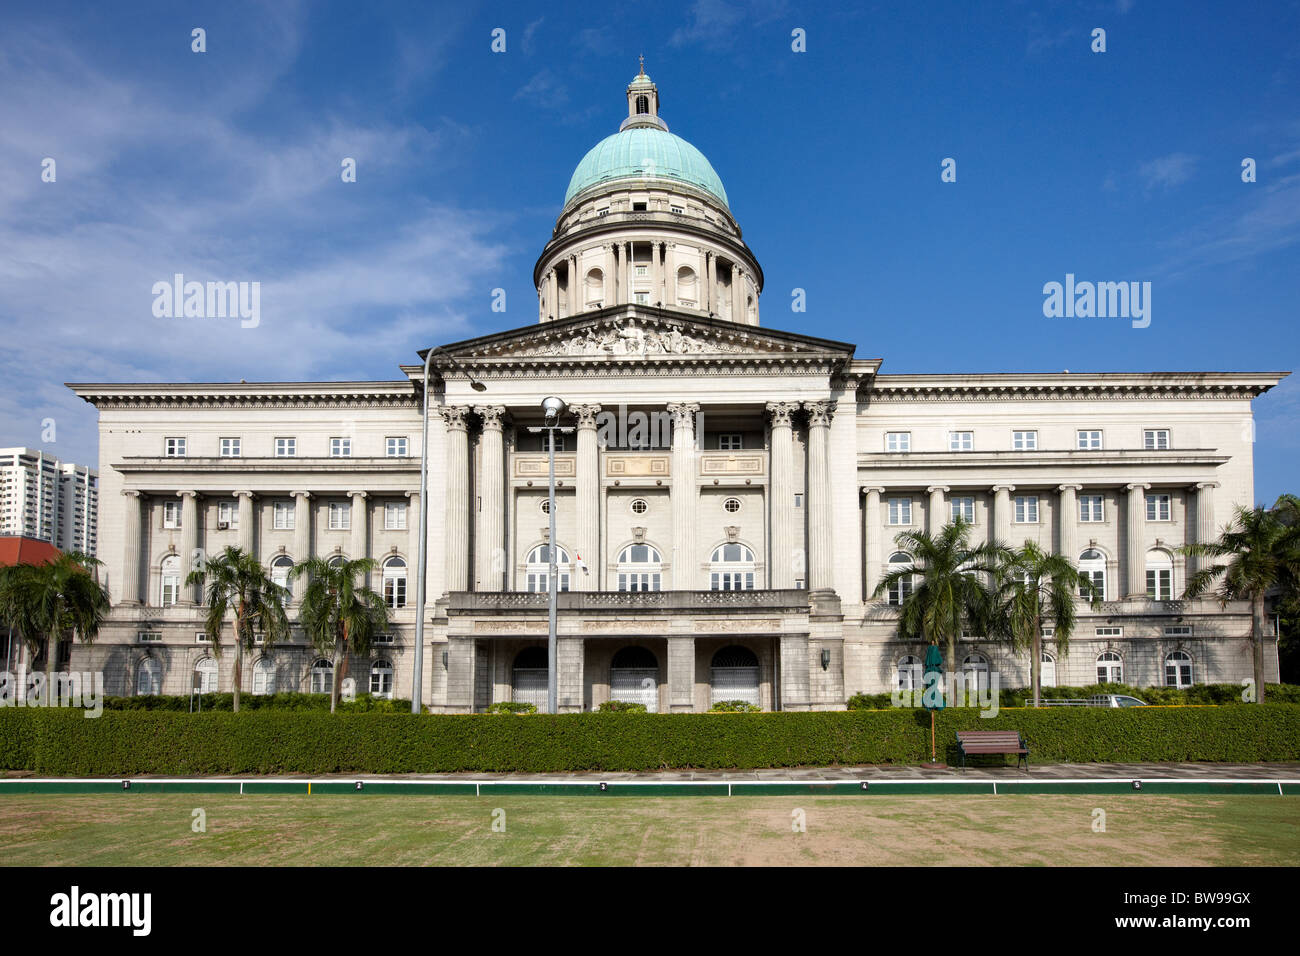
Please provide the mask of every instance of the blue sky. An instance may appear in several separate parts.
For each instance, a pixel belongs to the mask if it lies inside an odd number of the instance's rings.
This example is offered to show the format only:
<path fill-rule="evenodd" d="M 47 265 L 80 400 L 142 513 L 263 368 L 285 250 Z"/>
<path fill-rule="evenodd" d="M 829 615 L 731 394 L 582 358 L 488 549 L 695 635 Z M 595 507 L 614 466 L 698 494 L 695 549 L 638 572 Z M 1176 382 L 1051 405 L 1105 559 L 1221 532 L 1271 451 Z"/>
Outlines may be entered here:
<path fill-rule="evenodd" d="M 0 444 L 30 444 L 79 462 L 96 460 L 94 412 L 62 388 L 63 381 L 393 379 L 419 348 L 535 321 L 531 266 L 550 234 L 573 167 L 625 114 L 623 92 L 643 52 L 670 127 L 702 149 L 722 178 L 746 239 L 766 270 L 762 323 L 856 343 L 859 357 L 883 357 L 885 372 L 1293 370 L 1300 355 L 1294 324 L 1300 231 L 1300 3 L 1076 2 L 802 4 L 719 0 L 654 4 L 644 16 L 618 4 L 9 3 L 0 16 Z M 1300 488 L 1300 378 L 1257 400 L 1256 495 L 1261 502 Z M 154 318 L 152 285 L 181 271 L 188 279 L 260 281 L 262 324 L 242 330 L 236 320 Z M 1152 325 L 1137 330 L 1125 319 L 1045 319 L 1042 286 L 1069 273 L 1081 279 L 1152 282 Z M 790 313 L 791 289 L 806 289 L 808 312 Z M 942 158 L 957 160 L 957 183 L 940 182 Z M 357 159 L 357 183 L 341 182 L 342 158 Z M 1258 182 L 1241 182 L 1242 158 L 1257 160 Z M 206 29 L 207 53 L 191 52 L 192 28 Z M 1106 29 L 1106 53 L 1090 51 L 1093 28 Z M 490 51 L 492 29 L 506 30 L 506 53 Z M 507 290 L 507 313 L 490 311 L 496 287 Z M 56 419 L 57 441 L 41 442 L 43 418 Z M 807 53 L 791 51 L 793 29 L 806 30 Z M 56 182 L 40 181 L 44 158 L 56 159 Z"/>

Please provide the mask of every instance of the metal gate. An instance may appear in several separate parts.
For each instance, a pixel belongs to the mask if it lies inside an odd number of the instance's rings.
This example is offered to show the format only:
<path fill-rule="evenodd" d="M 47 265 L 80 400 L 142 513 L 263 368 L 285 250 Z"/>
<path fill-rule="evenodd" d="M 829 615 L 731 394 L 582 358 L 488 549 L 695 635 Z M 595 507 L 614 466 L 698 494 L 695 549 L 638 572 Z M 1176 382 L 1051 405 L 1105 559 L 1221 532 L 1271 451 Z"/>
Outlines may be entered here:
<path fill-rule="evenodd" d="M 548 704 L 548 671 L 544 668 L 515 668 L 513 672 L 513 702 L 518 703 L 529 703 L 535 705 L 539 712 L 546 712 Z"/>
<path fill-rule="evenodd" d="M 632 703 L 644 704 L 648 712 L 657 713 L 658 690 L 657 685 L 658 673 L 657 668 L 611 668 L 610 679 L 611 699 Z"/>
<path fill-rule="evenodd" d="M 755 666 L 725 666 L 711 668 L 711 704 L 726 701 L 741 700 L 756 706 L 761 706 L 759 696 L 759 668 Z"/>

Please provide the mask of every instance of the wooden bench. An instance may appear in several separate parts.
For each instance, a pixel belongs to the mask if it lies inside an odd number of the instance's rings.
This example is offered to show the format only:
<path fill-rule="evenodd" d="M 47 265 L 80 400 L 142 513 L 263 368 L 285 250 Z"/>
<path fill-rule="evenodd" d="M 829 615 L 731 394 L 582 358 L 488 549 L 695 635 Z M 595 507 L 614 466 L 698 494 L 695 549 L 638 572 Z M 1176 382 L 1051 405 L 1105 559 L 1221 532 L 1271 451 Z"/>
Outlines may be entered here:
<path fill-rule="evenodd" d="M 998 754 L 1015 754 L 1018 758 L 1017 768 L 1022 760 L 1028 770 L 1028 749 L 1023 738 L 1019 732 L 1014 730 L 1006 731 L 991 730 L 989 731 L 957 731 L 956 735 L 962 766 L 965 767 L 967 755 Z"/>

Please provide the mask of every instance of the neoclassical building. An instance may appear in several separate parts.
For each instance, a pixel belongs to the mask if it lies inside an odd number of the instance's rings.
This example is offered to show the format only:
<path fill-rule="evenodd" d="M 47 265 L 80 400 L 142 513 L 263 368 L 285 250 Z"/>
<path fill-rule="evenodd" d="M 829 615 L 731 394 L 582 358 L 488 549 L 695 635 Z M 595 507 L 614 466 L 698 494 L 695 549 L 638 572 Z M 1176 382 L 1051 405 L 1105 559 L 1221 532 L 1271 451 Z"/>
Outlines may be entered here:
<path fill-rule="evenodd" d="M 1044 684 L 1088 684 L 1103 678 L 1141 685 L 1237 681 L 1252 675 L 1249 608 L 1179 600 L 1189 569 L 1179 546 L 1213 537 L 1237 504 L 1253 504 L 1251 402 L 1285 373 L 888 375 L 846 343 L 759 325 L 763 270 L 743 237 L 720 179 L 699 150 L 667 130 L 655 85 L 642 71 L 627 88 L 627 119 L 581 159 L 551 235 L 534 268 L 539 322 L 438 347 L 433 354 L 428 449 L 421 448 L 424 355 L 396 381 L 232 384 L 77 384 L 69 387 L 100 411 L 100 554 L 115 610 L 99 642 L 73 650 L 73 668 L 105 670 L 109 693 L 186 693 L 196 672 L 207 688 L 229 690 L 233 654 L 215 658 L 203 641 L 201 595 L 183 583 L 194 556 L 234 544 L 256 553 L 277 578 L 309 555 L 375 558 L 374 581 L 392 606 L 392 631 L 370 656 L 350 663 L 360 693 L 411 694 L 420 495 L 427 496 L 429 553 L 423 691 L 432 711 L 473 712 L 503 700 L 545 702 L 548 574 L 554 547 L 559 575 L 559 708 L 587 711 L 610 699 L 642 701 L 658 712 L 707 710 L 714 700 L 748 699 L 768 710 L 838 709 L 856 692 L 876 693 L 915 681 L 924 649 L 897 637 L 898 592 L 874 596 L 883 573 L 911 561 L 894 536 L 966 517 L 978 539 L 1036 543 L 1074 558 L 1106 594 L 1100 611 L 1083 606 L 1067 656 L 1046 633 Z M 322 691 L 333 678 L 329 665 L 300 637 L 246 657 L 245 689 Z M 998 672 L 1003 686 L 1027 684 L 1028 660 L 972 633 L 958 650 L 963 669 Z M 549 540 L 548 461 L 539 402 L 552 394 L 568 403 L 556 445 L 556 541 Z M 1269 640 L 1267 673 L 1277 679 L 1276 645 Z M 421 455 L 428 453 L 430 481 L 419 487 Z"/>

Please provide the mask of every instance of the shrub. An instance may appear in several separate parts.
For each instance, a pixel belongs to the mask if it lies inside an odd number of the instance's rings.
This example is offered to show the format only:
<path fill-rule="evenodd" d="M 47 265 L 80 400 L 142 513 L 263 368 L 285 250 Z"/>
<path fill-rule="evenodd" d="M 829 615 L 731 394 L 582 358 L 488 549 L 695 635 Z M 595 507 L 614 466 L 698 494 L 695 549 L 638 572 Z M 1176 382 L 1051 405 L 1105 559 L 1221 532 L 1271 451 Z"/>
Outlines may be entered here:
<path fill-rule="evenodd" d="M 599 712 L 630 713 L 647 713 L 647 708 L 644 704 L 614 700 L 610 700 L 600 704 L 598 708 Z"/>
<path fill-rule="evenodd" d="M 330 695 L 284 692 L 271 695 L 241 694 L 241 711 L 255 710 L 329 711 Z M 104 710 L 156 710 L 190 712 L 191 698 L 187 695 L 162 696 L 104 697 Z M 391 700 L 365 694 L 357 696 L 353 701 L 339 701 L 339 711 L 346 712 L 410 713 L 411 707 L 410 700 Z M 209 693 L 198 696 L 202 711 L 233 711 L 233 693 Z"/>
<path fill-rule="evenodd" d="M 858 693 L 849 698 L 847 705 L 847 710 L 880 710 L 887 709 L 892 706 L 891 695 L 887 693 L 870 695 Z"/>
<path fill-rule="evenodd" d="M 718 701 L 711 706 L 710 712 L 737 712 L 748 713 L 761 712 L 761 708 L 753 704 L 743 700 L 730 700 L 726 701 Z"/>
<path fill-rule="evenodd" d="M 538 710 L 535 704 L 523 702 L 498 702 L 491 705 L 487 708 L 487 713 L 492 714 L 536 714 Z"/>

